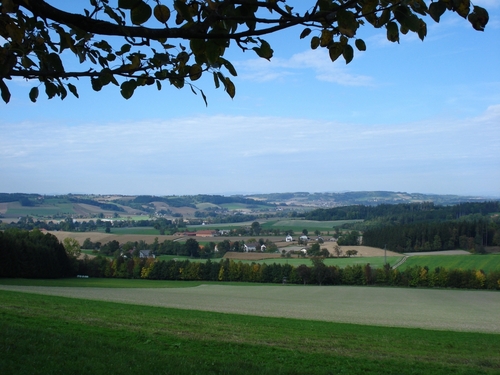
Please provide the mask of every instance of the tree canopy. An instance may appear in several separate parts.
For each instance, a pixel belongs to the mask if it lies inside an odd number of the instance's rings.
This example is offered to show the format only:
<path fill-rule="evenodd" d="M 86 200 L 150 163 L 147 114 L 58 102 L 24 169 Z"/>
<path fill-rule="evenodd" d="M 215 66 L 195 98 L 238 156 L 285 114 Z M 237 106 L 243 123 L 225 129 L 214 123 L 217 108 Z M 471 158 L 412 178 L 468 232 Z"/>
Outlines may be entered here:
<path fill-rule="evenodd" d="M 475 30 L 483 31 L 489 19 L 486 9 L 472 4 L 470 0 L 389 0 L 303 0 L 311 5 L 303 12 L 295 12 L 292 0 L 89 0 L 85 8 L 78 10 L 84 2 L 66 2 L 67 9 L 51 5 L 51 0 L 0 0 L 1 9 L 0 18 L 0 89 L 2 98 L 7 104 L 11 96 L 8 83 L 16 76 L 36 83 L 29 92 L 29 98 L 35 103 L 42 88 L 49 99 L 56 97 L 63 99 L 70 93 L 78 97 L 76 82 L 81 78 L 89 79 L 95 92 L 110 84 L 116 85 L 125 99 L 129 99 L 139 86 L 156 85 L 159 91 L 165 82 L 177 88 L 189 87 L 195 94 L 199 93 L 206 103 L 206 94 L 194 83 L 203 75 L 212 74 L 215 87 L 224 89 L 232 99 L 237 89 L 229 76 L 236 76 L 237 72 L 232 63 L 223 56 L 232 45 L 242 51 L 253 50 L 260 58 L 269 59 L 273 58 L 273 48 L 262 36 L 297 27 L 297 38 L 310 38 L 311 49 L 326 48 L 332 61 L 342 57 L 347 64 L 353 60 L 354 50 L 365 51 L 367 47 L 364 41 L 356 36 L 358 29 L 363 26 L 385 29 L 388 41 L 399 42 L 400 34 L 415 33 L 423 41 L 427 34 L 427 21 L 429 17 L 437 23 L 445 12 L 454 12 L 469 21 Z"/>

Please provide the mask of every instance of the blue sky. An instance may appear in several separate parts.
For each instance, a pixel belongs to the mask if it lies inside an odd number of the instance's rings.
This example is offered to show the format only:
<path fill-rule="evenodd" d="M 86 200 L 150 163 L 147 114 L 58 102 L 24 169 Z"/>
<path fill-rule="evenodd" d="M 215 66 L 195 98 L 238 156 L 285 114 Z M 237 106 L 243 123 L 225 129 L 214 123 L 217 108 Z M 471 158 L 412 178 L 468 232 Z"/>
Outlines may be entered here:
<path fill-rule="evenodd" d="M 243 53 L 233 46 L 227 57 L 237 69 L 236 96 L 233 100 L 222 90 L 215 89 L 211 78 L 195 82 L 208 96 L 208 106 L 188 89 L 178 90 L 165 84 L 162 92 L 150 87 L 138 89 L 130 100 L 124 100 L 116 87 L 107 87 L 96 94 L 84 80 L 77 82 L 81 99 L 72 98 L 46 100 L 41 93 L 38 103 L 31 103 L 27 95 L 33 83 L 16 80 L 11 83 L 12 98 L 9 104 L 0 104 L 0 192 L 131 194 L 179 195 L 204 193 L 217 194 L 305 191 L 309 192 L 379 190 L 445 194 L 500 196 L 500 2 L 493 0 L 477 0 L 476 4 L 489 9 L 490 21 L 484 32 L 475 32 L 467 21 L 454 14 L 443 17 L 439 25 L 428 19 L 428 36 L 423 43 L 415 36 L 403 36 L 399 45 L 386 41 L 384 31 L 363 27 L 356 35 L 366 41 L 367 52 L 355 52 L 355 59 L 348 65 L 341 59 L 332 64 L 325 51 L 311 51 L 308 39 L 299 40 L 300 28 L 267 37 L 275 52 L 271 62 L 260 59 L 252 52 Z"/>

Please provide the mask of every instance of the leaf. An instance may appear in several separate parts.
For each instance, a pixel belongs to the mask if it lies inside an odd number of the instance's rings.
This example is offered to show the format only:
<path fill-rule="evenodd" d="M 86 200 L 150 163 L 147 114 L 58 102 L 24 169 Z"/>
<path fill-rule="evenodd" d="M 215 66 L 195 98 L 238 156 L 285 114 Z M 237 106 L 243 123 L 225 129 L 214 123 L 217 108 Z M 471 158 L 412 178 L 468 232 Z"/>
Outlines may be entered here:
<path fill-rule="evenodd" d="M 218 76 L 218 75 L 215 71 L 213 74 L 214 80 L 214 84 L 216 88 L 219 88 L 220 86 L 220 82 Z"/>
<path fill-rule="evenodd" d="M 156 5 L 153 12 L 154 15 L 157 20 L 162 23 L 166 23 L 169 19 L 171 14 L 170 10 L 167 6 L 163 5 Z"/>
<path fill-rule="evenodd" d="M 339 42 L 335 42 L 331 44 L 329 48 L 329 55 L 332 62 L 336 61 L 342 54 L 344 49 L 343 45 Z"/>
<path fill-rule="evenodd" d="M 134 25 L 140 25 L 148 21 L 152 15 L 152 11 L 151 7 L 147 4 L 145 2 L 141 1 L 138 5 L 131 10 L 131 20 Z"/>
<path fill-rule="evenodd" d="M 391 21 L 386 25 L 387 33 L 387 39 L 392 42 L 399 42 L 399 32 L 398 27 L 396 23 Z"/>
<path fill-rule="evenodd" d="M 224 83 L 226 92 L 228 93 L 231 98 L 234 98 L 235 94 L 235 86 L 233 82 L 227 77 L 226 76 Z"/>
<path fill-rule="evenodd" d="M 431 3 L 429 7 L 428 12 L 431 17 L 434 21 L 438 23 L 440 22 L 440 18 L 444 13 L 446 11 L 446 7 L 445 3 L 441 0 L 439 0 L 439 1 Z"/>
<path fill-rule="evenodd" d="M 8 88 L 3 79 L 0 79 L 0 86 L 1 96 L 5 103 L 9 103 L 11 96 L 10 92 Z"/>
<path fill-rule="evenodd" d="M 124 23 L 123 19 L 110 7 L 105 5 L 104 8 L 104 12 L 112 19 L 118 24 L 121 25 Z"/>
<path fill-rule="evenodd" d="M 324 29 L 321 34 L 320 41 L 320 45 L 321 47 L 325 47 L 329 45 L 329 44 L 333 39 L 333 31 L 331 30 Z"/>
<path fill-rule="evenodd" d="M 39 94 L 39 90 L 38 87 L 34 87 L 30 90 L 29 95 L 29 97 L 32 102 L 35 103 L 37 99 Z"/>
<path fill-rule="evenodd" d="M 56 85 L 49 81 L 45 81 L 45 91 L 49 99 L 53 98 L 53 97 L 59 93 L 58 89 Z"/>
<path fill-rule="evenodd" d="M 358 50 L 361 51 L 366 51 L 366 46 L 365 42 L 361 39 L 356 39 L 355 41 L 355 45 Z"/>
<path fill-rule="evenodd" d="M 193 81 L 198 80 L 202 75 L 202 69 L 200 65 L 196 64 L 195 64 L 191 66 L 189 72 L 190 79 Z"/>
<path fill-rule="evenodd" d="M 121 88 L 120 92 L 123 98 L 127 99 L 127 100 L 132 97 L 135 90 L 137 86 L 137 84 L 135 80 L 128 80 L 130 81 L 125 81 L 121 84 Z"/>
<path fill-rule="evenodd" d="M 466 19 L 470 11 L 470 0 L 461 0 L 459 5 L 456 8 L 456 12 L 461 16 Z"/>
<path fill-rule="evenodd" d="M 474 6 L 473 11 L 468 17 L 469 22 L 471 23 L 474 29 L 480 31 L 484 31 L 484 29 L 489 20 L 489 16 L 487 11 L 483 8 L 478 6 Z"/>
<path fill-rule="evenodd" d="M 77 98 L 79 98 L 79 97 L 76 86 L 72 85 L 74 84 L 68 83 L 67 85 L 70 92 Z"/>
<path fill-rule="evenodd" d="M 356 33 L 356 31 L 359 27 L 359 23 L 357 22 L 355 14 L 349 11 L 343 10 L 339 10 L 337 14 L 338 20 L 338 28 L 341 33 L 349 37 L 353 37 Z"/>
<path fill-rule="evenodd" d="M 259 38 L 261 45 L 260 47 L 254 47 L 253 49 L 257 54 L 260 57 L 269 60 L 272 58 L 274 52 L 271 48 L 268 42 Z"/>
<path fill-rule="evenodd" d="M 98 78 L 91 78 L 91 82 L 92 88 L 94 91 L 100 91 L 102 88 L 102 83 L 100 79 Z"/>
<path fill-rule="evenodd" d="M 306 28 L 301 32 L 300 37 L 300 39 L 302 39 L 306 37 L 311 33 L 311 29 L 310 28 Z"/>
<path fill-rule="evenodd" d="M 237 72 L 232 64 L 227 60 L 221 57 L 219 59 L 232 76 L 237 76 Z"/>
<path fill-rule="evenodd" d="M 343 52 L 343 56 L 346 62 L 346 64 L 349 64 L 352 60 L 354 56 L 354 51 L 351 45 L 347 44 L 344 47 Z"/>
<path fill-rule="evenodd" d="M 316 36 L 314 36 L 311 40 L 311 49 L 315 50 L 316 49 L 319 47 L 320 43 L 320 38 Z"/>

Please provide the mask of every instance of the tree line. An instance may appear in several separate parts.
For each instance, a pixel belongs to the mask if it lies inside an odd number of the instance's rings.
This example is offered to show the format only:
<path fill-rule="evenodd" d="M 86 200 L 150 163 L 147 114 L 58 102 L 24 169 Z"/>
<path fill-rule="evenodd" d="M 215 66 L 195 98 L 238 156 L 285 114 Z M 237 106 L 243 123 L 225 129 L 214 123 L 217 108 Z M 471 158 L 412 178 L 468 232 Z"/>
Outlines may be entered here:
<path fill-rule="evenodd" d="M 382 204 L 375 206 L 356 205 L 323 209 L 316 209 L 305 214 L 305 219 L 310 220 L 323 221 L 346 220 L 358 220 L 373 221 L 380 224 L 405 224 L 434 221 L 446 221 L 458 219 L 464 216 L 477 214 L 484 215 L 500 212 L 500 201 L 489 201 L 485 202 L 468 202 L 447 206 L 436 205 L 432 202 L 396 204 Z"/>
<path fill-rule="evenodd" d="M 311 258 L 312 265 L 303 264 L 297 267 L 287 264 L 245 263 L 228 259 L 224 259 L 217 261 L 207 260 L 205 263 L 187 260 L 163 260 L 132 258 L 128 259 L 121 257 L 110 260 L 100 256 L 93 259 L 85 259 L 80 262 L 79 273 L 95 277 L 118 278 L 138 278 L 154 280 L 179 280 L 270 283 L 278 284 L 282 283 L 316 285 L 368 285 L 406 287 L 457 288 L 500 290 L 500 271 L 494 271 L 486 273 L 481 270 L 469 270 L 438 268 L 431 270 L 427 267 L 415 266 L 403 270 L 393 269 L 388 265 L 382 268 L 374 268 L 367 264 L 363 265 L 357 264 L 341 268 L 335 265 L 329 266 L 324 264 L 324 258 L 318 257 Z"/>
<path fill-rule="evenodd" d="M 466 220 L 457 220 L 445 222 L 435 222 L 408 224 L 393 226 L 386 226 L 369 229 L 364 232 L 363 237 L 363 245 L 389 249 L 396 252 L 413 252 L 439 250 L 443 250 L 462 249 L 480 253 L 484 252 L 485 246 L 491 246 L 500 245 L 500 220 L 497 219 L 479 216 Z"/>

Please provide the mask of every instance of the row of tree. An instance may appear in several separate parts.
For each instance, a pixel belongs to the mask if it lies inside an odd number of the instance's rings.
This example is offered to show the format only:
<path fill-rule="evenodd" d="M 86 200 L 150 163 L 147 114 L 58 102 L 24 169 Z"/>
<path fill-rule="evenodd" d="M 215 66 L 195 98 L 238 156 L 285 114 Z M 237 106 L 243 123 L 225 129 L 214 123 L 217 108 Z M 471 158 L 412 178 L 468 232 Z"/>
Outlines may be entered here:
<path fill-rule="evenodd" d="M 341 220 L 358 220 L 373 221 L 380 224 L 405 224 L 422 222 L 445 221 L 458 219 L 464 216 L 478 214 L 482 216 L 500 212 L 500 201 L 489 201 L 487 202 L 469 202 L 448 206 L 435 205 L 434 203 L 429 202 L 402 204 L 382 204 L 375 206 L 356 205 L 323 209 L 316 209 L 305 214 L 305 219 L 310 220 L 322 221 Z"/>
<path fill-rule="evenodd" d="M 205 263 L 186 260 L 178 261 L 174 260 L 160 261 L 151 258 L 147 259 L 132 258 L 128 259 L 121 257 L 110 260 L 103 257 L 97 257 L 93 259 L 86 259 L 80 262 L 79 273 L 88 275 L 92 277 L 139 278 L 157 280 L 180 280 L 250 282 L 261 283 L 279 283 L 329 285 L 376 285 L 383 286 L 487 289 L 500 290 L 500 271 L 486 273 L 481 270 L 460 270 L 440 268 L 430 270 L 426 267 L 415 266 L 401 271 L 388 266 L 381 268 L 372 268 L 369 264 L 363 265 L 350 265 L 343 268 L 336 266 L 326 266 L 322 257 L 312 257 L 312 266 L 302 265 L 297 267 L 287 264 L 274 264 L 246 263 L 226 259 L 215 262 L 208 259 Z"/>

